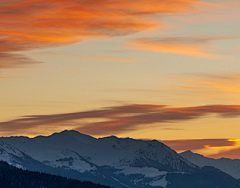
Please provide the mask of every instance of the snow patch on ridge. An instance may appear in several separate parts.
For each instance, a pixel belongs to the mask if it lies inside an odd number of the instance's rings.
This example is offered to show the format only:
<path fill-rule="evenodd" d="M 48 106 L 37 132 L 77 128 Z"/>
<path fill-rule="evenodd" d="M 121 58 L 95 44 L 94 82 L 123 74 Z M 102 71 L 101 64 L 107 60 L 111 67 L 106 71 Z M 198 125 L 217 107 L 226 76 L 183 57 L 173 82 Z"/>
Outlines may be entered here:
<path fill-rule="evenodd" d="M 122 170 L 119 172 L 117 173 L 122 173 L 126 175 L 137 174 L 141 174 L 145 176 L 145 177 L 152 178 L 158 176 L 166 175 L 169 172 L 163 171 L 159 171 L 158 169 L 150 167 L 136 168 L 138 167 L 126 167 L 126 168 Z"/>
<path fill-rule="evenodd" d="M 160 180 L 152 181 L 149 185 L 154 186 L 158 187 L 156 186 L 161 186 L 165 188 L 166 188 L 167 184 L 168 186 L 168 181 L 166 180 L 166 176 L 163 176 Z"/>

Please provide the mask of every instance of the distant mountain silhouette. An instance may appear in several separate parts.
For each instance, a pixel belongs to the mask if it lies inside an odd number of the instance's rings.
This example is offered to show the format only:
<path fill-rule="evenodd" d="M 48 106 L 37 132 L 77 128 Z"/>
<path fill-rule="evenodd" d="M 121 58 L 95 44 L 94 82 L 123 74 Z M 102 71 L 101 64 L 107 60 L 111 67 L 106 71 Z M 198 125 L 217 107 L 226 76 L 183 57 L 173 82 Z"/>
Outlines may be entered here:
<path fill-rule="evenodd" d="M 232 176 L 237 179 L 240 179 L 240 160 L 238 159 L 234 159 L 222 158 L 216 159 L 205 157 L 202 155 L 195 153 L 193 153 L 193 152 L 189 150 L 181 153 L 180 154 L 180 155 L 196 165 L 200 167 L 207 166 L 212 166 L 219 169 L 224 172 Z"/>

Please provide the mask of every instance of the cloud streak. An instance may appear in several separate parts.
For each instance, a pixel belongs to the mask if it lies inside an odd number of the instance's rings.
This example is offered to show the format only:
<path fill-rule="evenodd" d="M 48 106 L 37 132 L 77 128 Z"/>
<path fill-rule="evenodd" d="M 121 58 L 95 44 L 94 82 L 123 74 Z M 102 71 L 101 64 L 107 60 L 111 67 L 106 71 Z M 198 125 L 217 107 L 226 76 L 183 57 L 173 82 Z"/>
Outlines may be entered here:
<path fill-rule="evenodd" d="M 152 0 L 140 0 L 136 1 L 122 0 L 110 0 L 106 1 L 94 0 L 89 1 L 71 0 L 72 1 L 64 0 L 43 0 L 39 1 L 31 0 L 10 0 L 6 2 L 5 0 L 0 0 L 1 7 L 0 8 L 0 53 L 4 53 L 5 56 L 11 56 L 9 64 L 13 58 L 18 66 L 4 66 L 7 67 L 17 67 L 23 64 L 23 57 L 14 55 L 12 52 L 18 52 L 35 49 L 42 48 L 66 45 L 78 42 L 90 37 L 103 36 L 118 36 L 125 35 L 141 31 L 153 27 L 161 25 L 164 21 L 160 20 L 152 19 L 153 15 L 158 14 L 162 15 L 175 14 L 185 12 L 195 5 L 201 4 L 208 5 L 208 3 L 192 0 L 164 0 L 160 1 Z"/>
<path fill-rule="evenodd" d="M 218 115 L 223 118 L 232 117 L 236 117 L 240 116 L 240 105 L 214 105 L 190 107 L 174 108 L 170 108 L 166 106 L 156 105 L 137 105 L 133 104 L 133 105 L 120 106 L 105 108 L 98 110 L 89 111 L 63 114 L 49 115 L 30 116 L 10 121 L 4 122 L 0 122 L 0 132 L 4 133 L 17 130 L 22 131 L 30 129 L 35 127 L 39 129 L 44 128 L 50 125 L 55 127 L 56 126 L 61 130 L 68 123 L 74 122 L 74 126 L 70 128 L 87 134 L 94 135 L 106 135 L 122 133 L 144 128 L 147 125 L 158 123 L 159 127 L 163 123 L 167 122 L 170 123 L 175 123 L 190 120 L 197 119 L 205 116 L 209 114 L 214 114 Z M 79 122 L 84 120 L 84 122 Z"/>
<path fill-rule="evenodd" d="M 222 37 L 167 37 L 163 38 L 157 37 L 151 37 L 147 38 L 140 38 L 132 40 L 130 40 L 126 43 L 126 47 L 137 50 L 144 50 L 156 52 L 179 54 L 185 55 L 202 57 L 207 58 L 214 58 L 221 57 L 216 55 L 208 53 L 207 52 L 211 47 L 211 41 L 228 39 L 230 38 Z"/>
<path fill-rule="evenodd" d="M 231 92 L 240 92 L 240 88 L 239 90 L 240 84 L 240 74 L 238 73 L 227 73 L 229 74 L 216 75 L 218 74 L 213 75 L 209 74 L 201 74 L 195 75 L 199 77 L 191 78 L 182 78 L 183 81 L 187 84 L 189 84 L 189 87 L 184 88 L 190 90 L 205 90 L 212 91 Z M 198 87 L 190 86 L 192 85 L 198 85 Z"/>
<path fill-rule="evenodd" d="M 178 152 L 182 152 L 188 150 L 190 150 L 196 153 L 201 154 L 202 154 L 207 157 L 214 158 L 219 158 L 224 157 L 234 159 L 239 159 L 240 151 L 240 139 L 187 139 L 185 140 L 160 140 L 160 142 L 162 142 Z"/>
<path fill-rule="evenodd" d="M 224 148 L 228 147 L 235 146 L 237 145 L 237 141 L 232 140 L 228 139 L 188 139 L 186 140 L 160 140 L 160 142 L 162 142 L 170 147 L 175 150 L 178 151 L 193 150 L 191 151 L 207 148 Z"/>
<path fill-rule="evenodd" d="M 19 54 L 9 53 L 0 53 L 0 69 L 6 69 L 17 68 L 28 65 L 33 64 L 40 63 L 38 62 L 26 57 Z"/>
<path fill-rule="evenodd" d="M 238 147 L 239 148 L 230 149 L 221 151 L 216 154 L 208 155 L 207 156 L 207 157 L 216 158 L 220 158 L 222 157 L 234 159 L 239 159 L 240 153 L 240 148 Z"/>
<path fill-rule="evenodd" d="M 118 58 L 107 56 L 104 57 L 100 56 L 93 56 L 95 55 L 90 56 L 74 55 L 76 57 L 80 59 L 82 59 L 86 61 L 102 61 L 107 62 L 105 61 L 110 62 L 121 62 L 130 63 L 139 62 L 143 61 L 143 59 L 131 58 L 132 59 L 128 58 L 130 59 L 124 58 Z"/>

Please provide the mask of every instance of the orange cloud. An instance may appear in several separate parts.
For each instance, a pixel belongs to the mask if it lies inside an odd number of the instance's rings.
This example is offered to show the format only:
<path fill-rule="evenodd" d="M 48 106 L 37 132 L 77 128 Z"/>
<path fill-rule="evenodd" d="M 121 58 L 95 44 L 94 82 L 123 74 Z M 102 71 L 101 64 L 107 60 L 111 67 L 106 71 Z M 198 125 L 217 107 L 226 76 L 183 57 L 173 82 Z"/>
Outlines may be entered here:
<path fill-rule="evenodd" d="M 239 158 L 240 154 L 240 142 L 239 144 L 240 139 L 189 139 L 185 140 L 160 140 L 160 142 L 162 142 L 178 152 L 182 152 L 188 150 L 190 150 L 196 153 L 201 154 L 202 154 L 207 157 L 214 158 L 219 158 L 224 157 L 228 158 L 235 159 Z"/>
<path fill-rule="evenodd" d="M 60 128 L 65 126 L 65 123 L 74 122 L 74 124 L 70 129 L 75 129 L 81 132 L 92 135 L 105 135 L 114 134 L 131 131 L 139 129 L 144 129 L 145 125 L 150 125 L 156 123 L 161 127 L 161 124 L 166 122 L 173 123 L 196 119 L 203 117 L 209 114 L 215 114 L 220 116 L 224 118 L 229 117 L 236 117 L 240 116 L 240 105 L 217 105 L 201 106 L 191 107 L 173 108 L 169 108 L 165 106 L 159 105 L 135 105 L 119 106 L 90 111 L 62 114 L 39 116 L 33 116 L 25 117 L 18 119 L 6 122 L 0 122 L 0 130 L 3 134 L 10 131 L 17 131 L 15 130 L 24 131 L 36 127 L 46 129 L 46 126 L 51 125 L 56 125 Z M 79 123 L 80 120 L 86 120 L 83 122 Z"/>
<path fill-rule="evenodd" d="M 240 153 L 240 148 L 235 148 L 233 149 L 228 149 L 227 151 L 225 150 L 218 152 L 217 154 L 207 155 L 207 157 L 214 158 L 220 158 L 222 157 L 234 159 L 239 159 Z"/>
<path fill-rule="evenodd" d="M 184 83 L 188 85 L 189 86 L 183 87 L 182 88 L 182 89 L 189 90 L 198 90 L 213 91 L 232 92 L 240 92 L 240 74 L 238 73 L 230 73 L 232 74 L 214 75 L 204 74 L 200 74 L 196 75 L 199 77 L 191 78 L 178 78 L 178 80 L 182 80 Z"/>
<path fill-rule="evenodd" d="M 122 0 L 112 0 L 106 1 L 94 0 L 90 1 L 66 0 L 50 0 L 52 1 L 44 0 L 39 1 L 29 0 L 8 0 L 10 1 L 0 0 L 1 5 L 0 10 L 0 52 L 19 60 L 20 63 L 16 62 L 19 65 L 24 64 L 21 57 L 11 53 L 34 49 L 58 46 L 79 42 L 87 37 L 104 36 L 114 36 L 125 35 L 144 30 L 161 24 L 162 20 L 158 21 L 152 19 L 152 15 L 157 14 L 166 15 L 170 13 L 179 13 L 187 11 L 195 4 L 209 4 L 193 0 L 164 0 L 160 1 L 152 0 L 140 0 L 136 1 Z"/>
<path fill-rule="evenodd" d="M 216 40 L 220 40 L 227 39 L 229 38 L 221 37 L 214 37 L 210 38 L 198 37 L 168 37 L 164 38 L 140 38 L 133 40 L 129 41 L 126 45 L 126 47 L 131 48 L 137 50 L 145 50 L 149 51 L 158 52 L 170 53 L 187 55 L 192 56 L 196 56 L 208 58 L 215 58 L 220 56 L 218 56 L 213 54 L 207 53 L 207 50 L 212 48 L 211 47 L 210 42 Z"/>
<path fill-rule="evenodd" d="M 0 79 L 9 79 L 9 77 L 0 77 Z"/>
<path fill-rule="evenodd" d="M 106 57 L 96 56 L 97 57 L 92 56 L 89 56 L 75 55 L 75 57 L 85 60 L 90 61 L 103 61 L 107 62 L 105 61 L 114 62 L 123 62 L 130 63 L 139 62 L 143 60 L 141 59 L 136 59 L 130 58 L 132 59 L 122 58 L 108 57 L 104 56 Z"/>
<path fill-rule="evenodd" d="M 8 69 L 13 68 L 20 67 L 31 64 L 39 63 L 39 62 L 32 60 L 26 57 L 19 54 L 13 53 L 0 53 L 0 69 Z"/>
<path fill-rule="evenodd" d="M 198 150 L 206 148 L 224 148 L 228 147 L 235 146 L 239 143 L 238 142 L 234 140 L 224 139 L 190 139 L 186 140 L 160 140 L 160 142 L 162 142 L 170 147 L 175 150 L 179 152 L 180 151 L 190 150 L 195 151 L 193 150 Z"/>
<path fill-rule="evenodd" d="M 229 22 L 229 20 L 238 20 L 240 17 L 240 15 L 238 7 L 240 6 L 240 2 L 235 0 L 231 1 L 215 1 L 215 4 L 212 4 L 212 6 L 208 6 L 200 7 L 198 9 L 198 14 L 196 14 L 189 16 L 187 15 L 175 16 L 175 19 L 194 24 L 205 23 L 205 24 L 210 22 L 214 23 L 219 22 Z"/>

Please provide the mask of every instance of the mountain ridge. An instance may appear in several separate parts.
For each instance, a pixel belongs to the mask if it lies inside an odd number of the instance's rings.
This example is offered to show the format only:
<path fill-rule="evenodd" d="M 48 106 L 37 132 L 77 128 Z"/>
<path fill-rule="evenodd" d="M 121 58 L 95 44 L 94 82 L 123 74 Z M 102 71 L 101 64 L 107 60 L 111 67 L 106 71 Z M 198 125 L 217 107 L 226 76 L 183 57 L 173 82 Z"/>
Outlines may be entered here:
<path fill-rule="evenodd" d="M 201 168 L 180 155 L 169 147 L 159 141 L 153 140 L 137 140 L 130 138 L 119 138 L 115 136 L 111 136 L 97 139 L 88 135 L 83 134 L 76 131 L 66 130 L 59 133 L 55 133 L 48 136 L 38 136 L 33 138 L 21 137 L 1 137 L 0 141 L 10 145 L 29 156 L 43 165 L 48 167 L 52 170 L 51 173 L 60 173 L 66 176 L 80 179 L 113 186 L 117 188 L 124 188 L 128 187 L 135 188 L 151 188 L 155 187 L 166 188 L 170 188 L 174 185 L 181 184 L 178 188 L 193 187 L 210 188 L 208 184 L 217 187 L 220 185 L 227 185 L 220 188 L 240 188 L 239 182 L 230 176 L 213 168 Z M 211 179 L 219 178 L 219 182 L 213 182 Z M 182 178 L 187 180 L 181 183 Z M 209 179 L 205 174 L 213 178 Z M 206 182 L 203 186 L 201 182 Z"/>
<path fill-rule="evenodd" d="M 197 153 L 195 153 L 189 150 L 186 151 L 179 154 L 191 162 L 200 167 L 207 166 L 212 166 L 219 169 L 224 172 L 228 174 L 237 179 L 240 179 L 240 159 L 231 159 L 222 157 L 222 158 L 215 159 L 207 157 L 204 156 Z"/>

